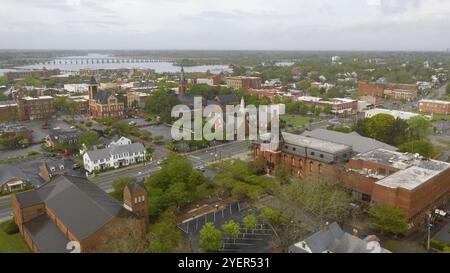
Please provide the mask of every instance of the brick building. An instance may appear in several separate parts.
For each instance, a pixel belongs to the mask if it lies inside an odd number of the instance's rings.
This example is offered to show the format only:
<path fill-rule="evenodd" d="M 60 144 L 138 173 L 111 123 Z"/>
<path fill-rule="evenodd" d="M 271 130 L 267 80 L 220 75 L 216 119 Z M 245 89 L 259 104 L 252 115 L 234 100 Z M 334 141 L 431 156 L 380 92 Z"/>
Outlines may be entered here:
<path fill-rule="evenodd" d="M 43 78 L 49 78 L 50 76 L 59 75 L 61 70 L 57 69 L 53 69 L 49 70 L 44 68 L 40 70 L 16 71 L 5 72 L 4 75 L 8 81 L 12 81 L 17 79 L 21 79 L 26 77 Z"/>
<path fill-rule="evenodd" d="M 14 101 L 0 101 L 0 121 L 12 121 L 17 119 L 17 103 Z"/>
<path fill-rule="evenodd" d="M 55 115 L 54 102 L 54 98 L 50 96 L 31 97 L 27 96 L 25 97 L 21 97 L 17 99 L 17 104 L 18 120 L 30 120 L 49 119 Z"/>
<path fill-rule="evenodd" d="M 268 171 L 270 174 L 278 164 L 284 164 L 290 168 L 291 175 L 302 177 L 320 177 L 325 171 L 330 172 L 334 171 L 335 165 L 345 163 L 351 156 L 352 150 L 350 146 L 345 145 L 308 137 L 283 132 L 280 137 L 281 141 L 279 144 L 268 144 L 268 141 L 263 141 L 264 137 L 260 138 L 263 140 L 258 141 L 253 144 L 253 154 L 254 158 L 261 157 L 267 161 Z M 270 149 L 263 149 L 262 143 L 270 146 Z"/>
<path fill-rule="evenodd" d="M 148 206 L 147 193 L 141 186 L 129 187 L 128 193 L 124 195 L 126 205 L 122 205 L 96 185 L 84 178 L 64 175 L 57 177 L 39 188 L 16 194 L 12 196 L 12 205 L 14 220 L 19 228 L 20 232 L 32 252 L 48 252 L 52 253 L 69 252 L 67 245 L 71 240 L 80 243 L 80 252 L 122 252 L 145 251 L 145 247 L 135 249 L 134 246 L 145 245 L 148 217 L 141 207 Z M 140 216 L 133 212 L 136 211 Z"/>
<path fill-rule="evenodd" d="M 261 83 L 262 81 L 260 77 L 254 77 L 240 76 L 237 76 L 233 77 L 227 77 L 226 79 L 226 83 L 228 87 L 236 89 L 242 89 L 247 90 L 251 88 L 257 89 L 261 88 Z"/>
<path fill-rule="evenodd" d="M 386 83 L 377 83 L 365 81 L 358 81 L 358 94 L 362 96 L 369 96 L 379 98 L 383 98 L 397 100 L 404 100 L 411 101 L 417 98 L 418 89 L 417 85 L 413 84 Z"/>
<path fill-rule="evenodd" d="M 365 153 L 360 154 L 350 159 L 340 177 L 344 186 L 352 190 L 354 196 L 363 201 L 368 202 L 383 203 L 393 207 L 399 207 L 404 209 L 406 216 L 413 226 L 417 226 L 419 222 L 425 219 L 425 211 L 441 207 L 446 207 L 446 203 L 450 195 L 450 163 L 427 159 L 411 154 L 385 150 L 386 149 L 376 149 Z"/>
<path fill-rule="evenodd" d="M 358 109 L 358 101 L 352 99 L 342 98 L 333 98 L 326 100 L 316 97 L 307 96 L 303 96 L 298 98 L 298 100 L 309 106 L 317 106 L 323 108 L 327 106 L 331 106 L 331 113 L 343 117 L 348 116 L 356 113 Z"/>
<path fill-rule="evenodd" d="M 348 139 L 342 139 L 344 134 L 335 136 L 336 141 L 329 141 L 311 137 L 282 133 L 281 142 L 277 144 L 269 144 L 269 141 L 260 140 L 253 144 L 253 158 L 264 158 L 267 162 L 269 174 L 278 164 L 285 164 L 290 171 L 291 175 L 304 178 L 331 178 L 352 192 L 353 196 L 359 201 L 367 203 L 381 203 L 404 209 L 406 217 L 411 225 L 412 231 L 426 216 L 424 212 L 438 208 L 445 208 L 450 194 L 450 163 L 427 159 L 414 154 L 402 153 L 385 149 L 385 143 L 371 143 L 365 147 L 363 142 L 367 141 L 363 137 L 350 134 Z M 267 145 L 266 150 L 261 149 L 263 144 Z"/>
<path fill-rule="evenodd" d="M 96 81 L 94 77 L 92 77 L 89 86 L 88 94 L 89 98 L 89 113 L 91 117 L 95 119 L 100 118 L 108 117 L 118 119 L 123 118 L 124 114 L 124 103 L 118 101 L 118 99 L 113 92 L 105 90 L 98 90 L 98 86 Z"/>
<path fill-rule="evenodd" d="M 149 96 L 149 94 L 141 92 L 128 92 L 127 95 L 127 104 L 128 108 L 132 108 L 134 107 L 141 108 L 141 109 L 145 107 L 145 101 Z"/>
<path fill-rule="evenodd" d="M 419 103 L 419 111 L 425 113 L 429 113 L 443 115 L 449 115 L 450 113 L 450 101 L 434 100 L 420 100 Z"/>

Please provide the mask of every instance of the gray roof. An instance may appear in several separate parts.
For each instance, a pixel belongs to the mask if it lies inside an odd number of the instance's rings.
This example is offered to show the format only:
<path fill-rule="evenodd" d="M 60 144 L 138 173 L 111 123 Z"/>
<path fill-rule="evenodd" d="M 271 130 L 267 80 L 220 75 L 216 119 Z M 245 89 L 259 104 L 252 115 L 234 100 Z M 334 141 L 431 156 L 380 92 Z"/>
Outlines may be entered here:
<path fill-rule="evenodd" d="M 105 90 L 98 90 L 95 99 L 98 102 L 102 104 L 107 104 L 108 102 L 109 97 L 114 95 L 113 92 Z"/>
<path fill-rule="evenodd" d="M 0 186 L 14 178 L 22 179 L 26 180 L 30 180 L 30 175 L 19 168 L 17 166 L 8 164 L 0 164 Z"/>
<path fill-rule="evenodd" d="M 99 149 L 86 152 L 91 160 L 98 160 L 108 158 L 112 155 L 118 155 L 124 153 L 131 153 L 145 151 L 145 146 L 141 143 L 131 143 L 133 144 L 125 145 L 114 145 L 103 149 Z"/>
<path fill-rule="evenodd" d="M 224 105 L 231 105 L 239 102 L 239 101 L 238 97 L 234 94 L 225 94 L 223 95 L 218 95 L 216 98 Z"/>
<path fill-rule="evenodd" d="M 51 219 L 45 214 L 43 214 L 28 222 L 24 223 L 24 227 L 30 236 L 32 240 L 38 248 L 41 253 L 66 253 L 71 251 L 66 249 L 67 244 L 69 241 L 66 237 Z"/>
<path fill-rule="evenodd" d="M 329 251 L 333 253 L 366 253 L 370 252 L 367 246 L 368 242 L 373 240 L 372 236 L 367 236 L 364 240 L 343 231 L 339 225 L 335 222 L 328 226 L 328 230 L 322 229 L 313 234 L 309 237 L 304 240 L 307 245 L 312 253 L 322 253 L 326 251 Z M 296 244 L 290 247 L 291 252 L 306 252 L 303 250 Z M 382 248 L 383 252 L 389 252 L 383 249 Z"/>
<path fill-rule="evenodd" d="M 90 85 L 96 85 L 97 84 L 96 80 L 94 76 L 92 76 L 89 82 Z"/>
<path fill-rule="evenodd" d="M 330 130 L 322 129 L 315 129 L 317 130 L 306 131 L 300 135 L 310 137 L 341 144 L 351 146 L 354 152 L 359 153 L 364 153 L 375 149 L 382 148 L 388 150 L 394 151 L 399 150 L 395 147 L 371 138 L 361 136 L 357 132 L 345 133 Z"/>
<path fill-rule="evenodd" d="M 129 217 L 135 215 L 122 207 L 120 203 L 93 183 L 84 178 L 71 176 L 60 176 L 52 181 L 35 190 L 19 193 L 16 196 L 22 208 L 37 203 L 44 203 L 71 232 L 79 240 L 85 239 L 95 232 L 115 217 Z"/>
<path fill-rule="evenodd" d="M 130 192 L 133 192 L 135 189 L 140 188 L 144 188 L 142 189 L 147 190 L 144 182 L 142 181 L 138 181 L 140 182 L 128 183 L 126 186 Z"/>
<path fill-rule="evenodd" d="M 326 152 L 332 153 L 348 151 L 351 147 L 351 146 L 340 144 L 334 142 L 322 140 L 317 138 L 314 138 L 283 132 L 282 135 L 285 142 L 289 144 L 304 147 L 321 151 Z"/>
<path fill-rule="evenodd" d="M 83 132 L 77 129 L 73 129 L 73 130 L 62 131 L 58 130 L 52 130 L 49 134 L 50 139 L 55 142 L 61 142 L 59 141 L 66 142 L 70 140 L 76 140 L 80 136 L 84 133 Z"/>

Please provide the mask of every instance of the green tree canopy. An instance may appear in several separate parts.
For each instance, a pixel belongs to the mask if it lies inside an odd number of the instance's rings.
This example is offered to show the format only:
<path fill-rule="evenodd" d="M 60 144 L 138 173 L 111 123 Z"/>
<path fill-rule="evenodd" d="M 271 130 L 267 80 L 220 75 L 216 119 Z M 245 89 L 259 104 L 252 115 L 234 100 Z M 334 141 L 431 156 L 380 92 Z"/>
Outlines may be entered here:
<path fill-rule="evenodd" d="M 150 215 L 157 215 L 171 207 L 180 207 L 192 202 L 200 200 L 207 196 L 209 190 L 209 186 L 207 178 L 204 175 L 193 168 L 190 162 L 183 157 L 177 154 L 170 154 L 168 158 L 160 170 L 157 171 L 148 177 L 147 182 L 147 186 L 149 190 Z"/>
<path fill-rule="evenodd" d="M 221 232 L 214 227 L 213 223 L 209 222 L 202 227 L 202 228 L 199 233 L 200 233 L 200 247 L 202 252 L 211 252 L 216 251 L 222 247 L 223 245 L 222 235 Z"/>
<path fill-rule="evenodd" d="M 98 134 L 94 131 L 88 131 L 82 135 L 78 137 L 78 141 L 77 142 L 80 148 L 81 148 L 83 144 L 85 145 L 88 150 L 92 149 L 94 146 L 99 144 L 100 143 Z"/>
<path fill-rule="evenodd" d="M 246 229 L 254 229 L 256 227 L 257 221 L 256 217 L 253 215 L 248 215 L 243 218 L 243 224 Z"/>
<path fill-rule="evenodd" d="M 414 139 L 419 140 L 423 140 L 427 138 L 432 132 L 432 123 L 423 117 L 421 116 L 417 116 L 412 118 L 408 121 L 408 122 L 410 134 L 413 140 Z"/>
<path fill-rule="evenodd" d="M 424 157 L 431 158 L 431 157 L 433 153 L 433 146 L 430 141 L 415 140 L 413 141 L 407 142 L 399 146 L 400 151 L 402 152 L 417 153 Z"/>
<path fill-rule="evenodd" d="M 221 227 L 224 234 L 229 237 L 233 239 L 235 239 L 239 236 L 240 232 L 240 227 L 239 223 L 238 223 L 233 220 L 228 220 L 230 221 L 225 222 Z"/>
<path fill-rule="evenodd" d="M 173 212 L 169 210 L 161 214 L 157 222 L 150 227 L 150 238 L 149 249 L 148 249 L 150 253 L 165 253 L 176 252 L 180 246 L 182 238 L 179 230 L 176 225 L 176 218 Z"/>
<path fill-rule="evenodd" d="M 407 231 L 409 227 L 405 217 L 404 210 L 397 207 L 393 208 L 385 204 L 376 204 L 371 207 L 369 211 L 370 219 L 371 223 L 383 233 L 387 232 L 395 234 L 401 234 Z"/>

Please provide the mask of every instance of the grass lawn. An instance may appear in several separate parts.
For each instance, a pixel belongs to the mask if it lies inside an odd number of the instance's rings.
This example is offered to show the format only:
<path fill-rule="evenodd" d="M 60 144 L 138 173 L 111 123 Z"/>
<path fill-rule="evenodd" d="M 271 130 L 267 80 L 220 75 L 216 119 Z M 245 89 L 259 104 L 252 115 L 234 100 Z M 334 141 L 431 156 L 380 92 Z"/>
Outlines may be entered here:
<path fill-rule="evenodd" d="M 4 232 L 3 229 L 7 222 L 2 222 L 4 223 L 0 223 L 0 253 L 28 253 L 30 252 L 25 242 L 22 238 L 20 234 L 20 233 L 9 235 Z"/>
<path fill-rule="evenodd" d="M 444 120 L 449 121 L 450 119 L 450 115 L 442 115 L 434 114 L 433 117 L 432 121 L 439 121 Z"/>
<path fill-rule="evenodd" d="M 283 115 L 279 117 L 281 118 L 281 120 L 285 121 L 287 126 L 290 125 L 293 127 L 300 127 L 308 124 L 310 120 L 310 117 L 303 116 L 299 115 Z"/>

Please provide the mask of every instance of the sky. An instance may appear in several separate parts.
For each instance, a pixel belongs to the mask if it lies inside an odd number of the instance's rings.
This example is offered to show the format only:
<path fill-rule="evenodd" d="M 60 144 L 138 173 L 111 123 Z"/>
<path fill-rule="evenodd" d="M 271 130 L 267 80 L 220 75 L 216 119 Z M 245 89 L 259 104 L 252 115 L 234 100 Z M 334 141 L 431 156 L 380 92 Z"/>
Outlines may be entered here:
<path fill-rule="evenodd" d="M 450 47 L 450 1 L 445 0 L 231 0 L 51 0 L 0 0 L 0 49 L 162 49 L 255 50 L 368 50 L 443 51 Z"/>

